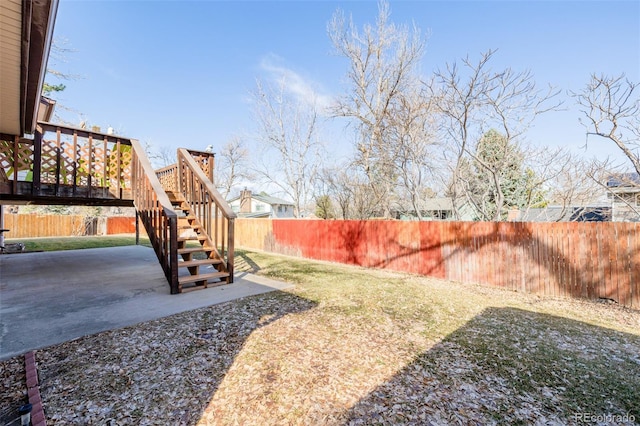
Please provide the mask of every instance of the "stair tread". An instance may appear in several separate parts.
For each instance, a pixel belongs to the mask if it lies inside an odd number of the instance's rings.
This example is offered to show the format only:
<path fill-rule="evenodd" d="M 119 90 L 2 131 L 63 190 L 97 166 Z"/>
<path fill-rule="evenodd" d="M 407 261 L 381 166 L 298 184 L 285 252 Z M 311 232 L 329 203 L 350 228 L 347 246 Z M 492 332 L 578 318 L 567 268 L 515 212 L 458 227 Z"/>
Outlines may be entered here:
<path fill-rule="evenodd" d="M 185 225 L 177 227 L 180 229 L 198 229 L 202 228 L 202 226 L 197 224 L 193 224 L 195 225 Z"/>
<path fill-rule="evenodd" d="M 206 265 L 211 265 L 218 264 L 222 263 L 222 261 L 218 259 L 200 259 L 202 260 L 198 260 L 182 261 L 178 262 L 178 266 L 181 267 L 199 266 Z"/>
<path fill-rule="evenodd" d="M 206 246 L 202 246 L 200 247 L 194 247 L 182 248 L 178 249 L 178 254 L 183 254 L 194 253 L 212 251 L 215 249 L 212 247 Z"/>
<path fill-rule="evenodd" d="M 181 192 L 177 191 L 165 191 L 171 201 L 184 201 L 185 199 L 184 195 Z"/>
<path fill-rule="evenodd" d="M 178 237 L 178 239 L 176 239 L 180 242 L 189 241 L 203 240 L 206 240 L 206 236 L 202 235 L 198 235 L 196 236 L 188 236 Z"/>
<path fill-rule="evenodd" d="M 214 273 L 204 274 L 184 276 L 178 278 L 178 282 L 181 284 L 191 283 L 201 281 L 217 278 L 225 278 L 229 276 L 229 273 L 225 272 L 218 272 Z"/>

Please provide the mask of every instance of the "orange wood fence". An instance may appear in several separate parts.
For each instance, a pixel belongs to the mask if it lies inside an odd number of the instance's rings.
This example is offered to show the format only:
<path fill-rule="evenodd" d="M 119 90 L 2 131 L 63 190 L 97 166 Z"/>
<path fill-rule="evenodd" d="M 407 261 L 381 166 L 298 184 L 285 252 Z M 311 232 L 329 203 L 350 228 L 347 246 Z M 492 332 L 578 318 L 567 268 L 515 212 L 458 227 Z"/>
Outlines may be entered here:
<path fill-rule="evenodd" d="M 589 299 L 605 298 L 614 300 L 624 306 L 640 309 L 640 223 L 592 223 L 582 222 L 552 223 L 432 222 L 236 219 L 236 246 L 323 260 L 409 272 L 457 281 L 484 284 L 522 292 L 559 297 L 575 297 Z"/>
<path fill-rule="evenodd" d="M 135 233 L 135 225 L 136 217 L 106 217 L 106 234 L 110 235 L 119 234 Z M 141 235 L 146 235 L 145 227 L 140 224 L 139 231 Z"/>
<path fill-rule="evenodd" d="M 96 218 L 79 215 L 30 214 L 4 214 L 4 228 L 10 229 L 4 236 L 8 239 L 43 237 L 60 237 L 105 234 L 109 235 L 135 233 L 135 217 L 108 217 Z M 140 225 L 140 235 L 147 235 L 144 227 Z"/>
<path fill-rule="evenodd" d="M 77 215 L 52 215 L 30 214 L 4 214 L 4 227 L 10 231 L 3 235 L 8 239 L 38 237 L 69 236 L 85 235 L 85 217 Z"/>

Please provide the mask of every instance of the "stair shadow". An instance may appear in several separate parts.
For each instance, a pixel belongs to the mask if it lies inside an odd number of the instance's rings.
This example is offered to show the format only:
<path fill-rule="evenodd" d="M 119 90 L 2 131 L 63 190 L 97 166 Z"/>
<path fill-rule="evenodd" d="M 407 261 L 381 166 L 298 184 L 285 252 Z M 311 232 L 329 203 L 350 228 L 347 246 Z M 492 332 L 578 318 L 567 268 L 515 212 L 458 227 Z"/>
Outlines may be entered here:
<path fill-rule="evenodd" d="M 235 271 L 240 272 L 256 273 L 261 270 L 261 267 L 246 254 L 246 252 L 240 250 L 236 250 L 234 257 L 235 262 L 234 267 Z"/>
<path fill-rule="evenodd" d="M 581 415 L 605 416 L 610 415 L 626 416 L 628 425 L 640 420 L 640 360 L 637 355 L 640 350 L 640 336 L 619 332 L 564 318 L 511 308 L 489 308 L 427 351 L 417 357 L 394 376 L 363 398 L 347 412 L 345 425 L 376 424 L 582 424 Z"/>

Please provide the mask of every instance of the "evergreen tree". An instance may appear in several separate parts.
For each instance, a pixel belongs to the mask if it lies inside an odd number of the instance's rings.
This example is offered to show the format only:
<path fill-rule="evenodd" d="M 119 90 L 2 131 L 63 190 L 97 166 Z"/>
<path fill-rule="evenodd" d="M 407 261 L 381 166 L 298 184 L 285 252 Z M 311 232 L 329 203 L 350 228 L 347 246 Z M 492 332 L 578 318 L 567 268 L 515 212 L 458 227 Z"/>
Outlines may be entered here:
<path fill-rule="evenodd" d="M 504 135 L 495 130 L 491 129 L 483 135 L 476 147 L 475 153 L 471 155 L 472 159 L 465 168 L 469 173 L 465 190 L 467 198 L 475 210 L 479 220 L 505 220 L 510 209 L 523 209 L 544 203 L 544 195 L 537 187 L 536 182 L 537 178 L 535 173 L 532 169 L 525 166 L 525 156 L 518 144 L 510 140 Z"/>

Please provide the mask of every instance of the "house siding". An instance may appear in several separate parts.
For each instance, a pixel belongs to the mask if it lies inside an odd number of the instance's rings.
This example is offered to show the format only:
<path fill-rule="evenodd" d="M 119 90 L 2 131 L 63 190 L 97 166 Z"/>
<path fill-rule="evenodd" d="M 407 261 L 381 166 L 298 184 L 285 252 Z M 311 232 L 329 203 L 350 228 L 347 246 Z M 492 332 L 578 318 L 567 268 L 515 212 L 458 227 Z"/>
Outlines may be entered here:
<path fill-rule="evenodd" d="M 244 212 L 253 214 L 258 213 L 267 213 L 272 218 L 292 218 L 294 217 L 292 205 L 278 204 L 270 204 L 252 197 L 250 201 L 250 212 Z M 236 199 L 229 202 L 230 205 L 233 211 L 237 213 L 241 213 L 241 199 Z"/>

